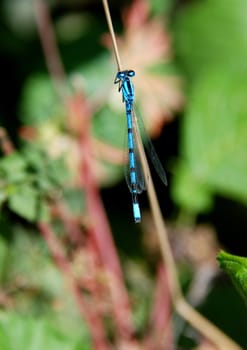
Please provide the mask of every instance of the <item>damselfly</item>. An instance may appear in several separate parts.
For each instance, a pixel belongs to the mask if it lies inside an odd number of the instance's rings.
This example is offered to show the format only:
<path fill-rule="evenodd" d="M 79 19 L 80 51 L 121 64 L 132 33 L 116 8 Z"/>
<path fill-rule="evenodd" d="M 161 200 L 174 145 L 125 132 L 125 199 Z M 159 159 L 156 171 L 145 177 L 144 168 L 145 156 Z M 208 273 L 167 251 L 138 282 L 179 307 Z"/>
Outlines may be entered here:
<path fill-rule="evenodd" d="M 136 117 L 134 109 L 135 91 L 131 78 L 135 76 L 135 72 L 132 70 L 124 70 L 117 73 L 114 83 L 119 85 L 119 93 L 121 90 L 123 101 L 125 104 L 127 122 L 128 140 L 128 154 L 129 152 L 128 160 L 129 162 L 126 180 L 132 196 L 133 214 L 135 222 L 141 222 L 141 213 L 137 195 L 141 193 L 147 188 L 145 184 L 146 180 L 141 167 L 135 129 L 139 126 L 136 124 L 136 120 L 141 122 L 141 116 Z M 167 185 L 167 180 L 165 172 L 149 138 L 147 138 L 147 149 L 156 170 L 164 184 Z"/>

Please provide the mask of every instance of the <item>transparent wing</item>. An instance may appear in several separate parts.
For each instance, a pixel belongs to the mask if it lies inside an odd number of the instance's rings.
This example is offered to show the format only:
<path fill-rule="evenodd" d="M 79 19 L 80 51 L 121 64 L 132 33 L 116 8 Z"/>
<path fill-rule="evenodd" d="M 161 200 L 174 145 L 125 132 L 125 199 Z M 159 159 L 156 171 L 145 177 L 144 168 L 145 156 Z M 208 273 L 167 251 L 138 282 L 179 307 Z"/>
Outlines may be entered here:
<path fill-rule="evenodd" d="M 134 109 L 134 110 L 136 117 L 137 122 L 143 142 L 144 145 L 148 155 L 154 167 L 162 182 L 167 186 L 168 182 L 167 181 L 166 173 L 162 164 L 157 154 L 150 138 L 147 133 L 143 120 L 139 111 L 136 105 L 135 104 Z"/>

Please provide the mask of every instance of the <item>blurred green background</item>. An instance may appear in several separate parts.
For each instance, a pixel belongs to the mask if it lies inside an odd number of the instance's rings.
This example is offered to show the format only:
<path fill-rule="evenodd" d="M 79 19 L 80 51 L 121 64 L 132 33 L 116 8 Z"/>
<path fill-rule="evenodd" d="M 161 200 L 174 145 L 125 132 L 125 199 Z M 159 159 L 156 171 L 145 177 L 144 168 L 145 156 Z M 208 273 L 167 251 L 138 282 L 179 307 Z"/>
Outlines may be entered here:
<path fill-rule="evenodd" d="M 155 57 L 155 48 L 149 51 L 148 41 L 138 39 L 140 44 L 148 46 L 150 66 L 158 77 L 162 77 L 170 95 L 166 97 L 160 93 L 160 100 L 168 99 L 167 106 L 160 107 L 158 125 L 159 129 L 153 142 L 168 175 L 169 188 L 164 188 L 154 173 L 154 178 L 163 214 L 174 232 L 206 223 L 216 232 L 215 241 L 233 254 L 247 256 L 245 237 L 247 229 L 247 62 L 247 2 L 240 0 L 164 0 L 150 1 L 147 22 L 162 23 L 164 32 L 163 42 L 170 47 L 163 57 Z M 55 187 L 63 187 L 69 180 L 69 171 L 61 159 L 47 161 L 50 148 L 66 149 L 73 153 L 73 140 L 67 135 L 63 121 L 65 117 L 64 109 L 56 95 L 48 72 L 36 26 L 31 0 L 2 0 L 0 4 L 0 54 L 1 84 L 0 125 L 5 128 L 19 153 L 15 159 L 6 160 L 3 153 L 0 162 L 1 196 L 0 247 L 0 349 L 15 349 L 15 343 L 21 344 L 19 349 L 90 349 L 90 339 L 86 326 L 82 328 L 72 297 L 68 297 L 66 289 L 50 258 L 46 247 L 31 222 L 38 220 L 33 208 L 39 202 L 41 219 L 47 216 L 47 209 L 41 200 Z M 71 90 L 76 92 L 81 86 L 93 110 L 92 131 L 94 138 L 119 149 L 124 145 L 125 125 L 121 100 L 112 96 L 117 87 L 113 85 L 116 67 L 109 50 L 111 44 L 106 40 L 107 26 L 101 2 L 80 0 L 53 0 L 48 2 L 61 57 Z M 145 326 L 150 305 L 149 294 L 153 284 L 152 273 L 157 252 L 145 246 L 141 233 L 145 228 L 135 226 L 132 221 L 130 196 L 124 179 L 122 166 L 112 164 L 104 159 L 98 160 L 102 170 L 99 180 L 102 195 L 119 253 L 124 265 L 131 294 L 138 302 L 135 311 L 136 324 L 141 334 Z M 247 349 L 246 327 L 247 317 L 244 303 L 225 275 L 214 278 L 207 296 L 198 305 L 201 311 Z M 120 47 L 127 62 L 142 62 L 136 53 L 128 50 L 132 42 L 128 27 L 132 24 L 125 11 L 136 1 L 111 1 L 110 5 L 115 28 L 123 40 Z M 141 80 L 137 81 L 136 88 L 143 116 L 150 110 L 156 113 L 151 104 L 145 106 L 145 77 L 149 77 L 144 65 L 127 67 L 140 71 Z M 185 285 L 199 266 L 192 266 L 181 258 L 181 280 Z M 32 146 L 24 146 L 20 136 L 29 131 L 27 126 L 38 130 L 38 135 Z M 74 192 L 68 191 L 69 203 L 77 212 L 84 209 Z M 158 35 L 155 27 L 140 26 L 140 35 Z M 186 329 L 180 338 L 184 349 L 191 347 L 185 342 L 187 338 L 195 339 Z M 148 202 L 143 196 L 141 205 L 148 218 Z M 26 185 L 17 186 L 18 180 L 29 177 Z M 174 87 L 173 77 L 181 83 Z M 165 34 L 170 36 L 165 42 Z M 33 173 L 28 172 L 31 165 Z"/>

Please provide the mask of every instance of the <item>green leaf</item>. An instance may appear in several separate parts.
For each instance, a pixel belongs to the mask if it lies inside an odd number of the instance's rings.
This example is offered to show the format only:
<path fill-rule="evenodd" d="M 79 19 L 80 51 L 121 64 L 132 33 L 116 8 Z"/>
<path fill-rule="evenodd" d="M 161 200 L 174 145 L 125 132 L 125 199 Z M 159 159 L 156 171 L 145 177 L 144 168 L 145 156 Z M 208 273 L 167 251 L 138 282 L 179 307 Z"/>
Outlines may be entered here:
<path fill-rule="evenodd" d="M 113 84 L 116 72 L 113 71 L 111 62 L 109 52 L 104 52 L 104 53 L 96 55 L 94 60 L 91 59 L 81 65 L 76 67 L 72 73 L 71 71 L 69 79 L 72 85 L 75 86 L 79 83 L 83 88 L 88 96 L 91 96 L 91 99 L 98 98 L 97 96 L 101 96 L 109 97 L 109 89 L 114 89 L 114 84 Z"/>
<path fill-rule="evenodd" d="M 46 160 L 49 159 L 47 155 L 41 147 L 36 146 L 38 145 L 27 143 L 22 150 L 22 153 L 23 157 L 28 165 L 30 167 L 34 170 L 39 171 L 44 168 L 44 163 L 48 161 Z"/>
<path fill-rule="evenodd" d="M 93 135 L 99 140 L 109 146 L 112 146 L 112 153 L 114 154 L 115 147 L 119 152 L 119 158 L 118 160 L 119 164 L 124 163 L 124 152 L 122 156 L 120 151 L 126 149 L 127 154 L 127 135 L 126 126 L 125 109 L 123 104 L 122 109 L 120 104 L 120 111 L 111 109 L 107 106 L 101 109 L 94 117 L 92 123 L 92 127 Z M 102 160 L 101 162 L 102 170 L 102 174 L 104 174 L 104 178 L 101 178 L 101 186 L 108 186 L 119 181 L 120 178 L 122 178 L 124 173 L 122 165 L 115 164 Z M 119 95 L 119 100 L 121 103 L 121 98 Z"/>
<path fill-rule="evenodd" d="M 32 75 L 26 82 L 23 90 L 22 95 L 20 110 L 21 119 L 24 124 L 31 125 L 38 125 L 47 121 L 53 118 L 59 119 L 60 117 L 62 118 L 64 114 L 64 109 L 57 97 L 50 79 L 47 75 L 43 75 Z"/>
<path fill-rule="evenodd" d="M 125 108 L 122 104 L 122 113 L 118 111 L 114 111 L 108 107 L 103 107 L 100 111 L 93 119 L 93 133 L 96 138 L 109 144 L 116 146 L 120 149 L 124 147 L 124 136 L 127 140 L 127 133 L 125 136 L 126 128 Z M 121 102 L 120 98 L 118 102 Z"/>
<path fill-rule="evenodd" d="M 218 254 L 217 259 L 219 262 L 221 268 L 223 269 L 228 273 L 236 287 L 244 298 L 247 300 L 247 258 L 234 255 L 222 251 Z"/>
<path fill-rule="evenodd" d="M 48 179 L 52 182 L 55 186 L 62 187 L 66 181 L 67 180 L 69 179 L 69 172 L 65 164 L 64 158 L 60 157 L 59 158 L 53 159 L 52 158 L 46 166 L 45 170 L 47 178 Z"/>
<path fill-rule="evenodd" d="M 8 203 L 11 210 L 22 217 L 29 221 L 42 220 L 47 220 L 48 212 L 43 203 L 40 201 L 40 197 L 36 189 L 29 185 L 24 184 L 17 187 L 15 191 L 10 194 Z"/>
<path fill-rule="evenodd" d="M 50 195 L 54 193 L 63 186 L 65 182 L 69 177 L 69 172 L 62 157 L 54 159 L 49 157 L 42 148 L 35 145 L 31 145 L 27 143 L 20 153 L 16 152 L 3 158 L 0 162 L 0 177 L 1 181 L 0 194 L 0 205 L 8 200 L 9 208 L 17 214 L 30 221 L 48 220 L 49 216 L 48 204 L 46 200 Z"/>
<path fill-rule="evenodd" d="M 192 1 L 186 6 L 182 6 L 176 20 L 175 29 L 175 41 L 176 53 L 180 61 L 190 76 L 194 76 L 206 71 L 209 67 L 216 64 L 220 66 L 223 65 L 231 66 L 245 65 L 243 58 L 247 56 L 247 24 L 246 20 L 247 6 L 247 2 L 240 0 L 204 0 L 202 1 Z"/>
<path fill-rule="evenodd" d="M 208 209 L 212 196 L 216 193 L 233 198 L 247 204 L 247 159 L 246 155 L 247 143 L 247 101 L 246 97 L 247 85 L 247 72 L 241 69 L 229 67 L 228 71 L 218 68 L 209 70 L 205 75 L 198 77 L 190 95 L 187 109 L 182 126 L 182 138 L 180 147 L 183 157 L 178 166 L 174 179 L 173 195 L 176 202 L 183 207 L 198 212 Z"/>
<path fill-rule="evenodd" d="M 21 181 L 25 179 L 26 177 L 26 173 L 25 169 L 27 164 L 26 163 L 21 154 L 17 152 L 15 152 L 1 159 L 0 164 L 0 172 L 5 179 L 7 181 L 12 182 Z"/>
<path fill-rule="evenodd" d="M 27 144 L 24 148 L 22 152 L 24 157 L 25 158 L 30 172 L 35 175 L 35 180 L 37 184 L 39 189 L 44 192 L 55 190 L 54 189 L 55 186 L 61 187 L 69 177 L 69 172 L 67 168 L 63 157 L 54 158 L 50 158 L 44 150 L 40 147 L 33 145 Z"/>
<path fill-rule="evenodd" d="M 166 13 L 170 10 L 171 10 L 172 6 L 174 2 L 174 0 L 152 0 L 150 3 L 152 13 L 157 16 L 158 15 L 160 15 Z"/>
<path fill-rule="evenodd" d="M 212 193 L 208 187 L 202 182 L 193 173 L 192 169 L 180 163 L 178 168 L 173 179 L 172 186 L 172 194 L 175 201 L 185 209 L 191 213 L 195 213 L 207 211 L 211 209 L 213 203 L 212 200 Z"/>
<path fill-rule="evenodd" d="M 18 349 L 33 350 L 79 350 L 77 349 L 86 350 L 91 349 L 88 341 L 80 339 L 79 336 L 75 337 L 65 335 L 46 319 L 36 319 L 29 317 L 20 316 L 13 313 L 6 313 L 0 312 L 0 342 L 1 350 L 14 350 Z"/>

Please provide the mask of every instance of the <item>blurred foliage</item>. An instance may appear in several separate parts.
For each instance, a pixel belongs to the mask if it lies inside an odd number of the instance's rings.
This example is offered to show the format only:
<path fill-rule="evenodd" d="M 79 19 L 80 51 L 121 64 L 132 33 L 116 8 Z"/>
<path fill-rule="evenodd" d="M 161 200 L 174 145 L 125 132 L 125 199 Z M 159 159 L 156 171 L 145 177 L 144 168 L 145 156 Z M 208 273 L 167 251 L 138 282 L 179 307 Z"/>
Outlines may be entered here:
<path fill-rule="evenodd" d="M 90 349 L 90 345 L 89 336 L 86 327 L 81 320 L 77 311 L 74 307 L 74 301 L 71 295 L 69 294 L 61 276 L 50 257 L 45 244 L 41 237 L 36 235 L 36 231 L 31 230 L 27 233 L 26 228 L 20 225 L 12 225 L 11 229 L 14 233 L 13 239 L 8 241 L 2 238 L 0 240 L 0 261 L 2 270 L 0 276 L 2 291 L 6 292 L 6 300 L 7 304 L 14 305 L 14 311 L 1 311 L 0 316 L 0 344 L 2 350 L 16 349 L 16 343 L 20 349 L 54 349 L 58 348 L 63 349 Z M 1 225 L 0 230 L 1 234 L 10 239 L 10 229 Z"/>
<path fill-rule="evenodd" d="M 112 88 L 112 73 L 108 55 L 103 54 L 98 56 L 95 60 L 83 65 L 79 66 L 68 74 L 68 81 L 73 92 L 85 88 L 85 93 L 89 95 L 92 104 L 98 104 L 97 110 L 95 111 L 91 126 L 93 136 L 101 142 L 106 143 L 110 146 L 116 147 L 120 150 L 124 148 L 125 124 L 126 122 L 120 110 L 111 103 L 103 105 L 101 104 L 109 95 L 108 91 Z M 62 105 L 60 100 L 56 95 L 48 75 L 40 74 L 33 74 L 26 81 L 23 87 L 22 96 L 20 106 L 20 117 L 23 124 L 37 128 L 37 134 L 39 142 L 43 145 L 47 152 L 51 151 L 50 145 L 53 144 L 61 151 L 63 140 L 67 140 L 67 154 L 74 151 L 69 147 L 73 147 L 73 139 L 69 134 L 67 128 L 65 114 L 65 105 Z M 97 180 L 103 185 L 111 185 L 123 177 L 122 167 L 103 160 L 99 160 L 101 168 L 103 168 L 102 177 Z M 112 121 L 112 116 L 114 116 L 114 124 Z M 103 84 L 98 84 L 100 79 Z M 119 162 L 123 161 L 124 157 Z"/>
<path fill-rule="evenodd" d="M 0 300 L 3 310 L 0 314 L 0 350 L 15 349 L 17 343 L 20 350 L 33 349 L 90 349 L 90 336 L 76 309 L 74 301 L 49 255 L 44 242 L 32 224 L 40 220 L 49 220 L 49 210 L 52 200 L 62 196 L 71 213 L 77 218 L 85 210 L 83 192 L 75 186 L 70 188 L 72 173 L 65 159 L 75 160 L 74 135 L 70 135 L 66 121 L 65 105 L 58 98 L 46 69 L 37 34 L 31 0 L 4 0 L 1 5 L 1 19 L 0 50 L 14 61 L 18 69 L 6 72 L 7 77 L 12 74 L 21 86 L 18 101 L 14 101 L 12 81 L 6 80 L 5 90 L 10 93 L 9 104 L 16 104 L 14 117 L 0 114 L 9 130 L 17 139 L 17 151 L 0 159 L 0 204 L 1 208 L 0 227 Z M 212 0 L 194 1 L 157 0 L 149 1 L 152 17 L 161 19 L 162 24 L 170 22 L 174 34 L 171 44 L 176 57 L 176 64 L 170 60 L 170 51 L 167 57 L 159 56 L 159 62 L 152 62 L 152 51 L 145 39 L 138 43 L 147 52 L 130 58 L 131 62 L 141 62 L 139 69 L 145 72 L 144 78 L 137 81 L 141 104 L 141 87 L 146 87 L 146 97 L 155 97 L 150 104 L 155 111 L 154 101 L 163 103 L 165 99 L 174 101 L 164 115 L 168 116 L 177 101 L 176 89 L 169 91 L 171 79 L 179 73 L 184 75 L 187 100 L 180 127 L 179 141 L 180 147 L 177 165 L 170 186 L 175 204 L 193 214 L 204 213 L 212 207 L 214 197 L 217 193 L 247 204 L 247 158 L 245 153 L 247 148 L 247 104 L 246 100 L 247 74 L 245 59 L 247 48 L 247 26 L 246 17 L 247 3 L 241 0 Z M 93 138 L 99 142 L 99 149 L 106 145 L 121 151 L 124 145 L 125 130 L 124 107 L 113 83 L 116 69 L 109 52 L 107 40 L 103 35 L 107 30 L 101 3 L 96 1 L 66 0 L 54 0 L 49 2 L 60 50 L 67 74 L 68 90 L 73 94 L 83 91 L 89 102 L 92 114 L 91 127 Z M 154 272 L 147 269 L 140 242 L 134 243 L 137 236 L 129 238 L 131 224 L 121 218 L 116 224 L 117 235 L 125 238 L 120 248 L 129 254 L 123 258 L 126 268 L 126 279 L 133 304 L 134 318 L 138 334 L 144 334 L 151 307 L 154 281 Z M 104 159 L 96 159 L 97 179 L 101 185 L 111 186 L 122 179 L 123 173 L 119 159 L 114 164 Z M 245 292 L 245 261 L 236 267 L 234 257 L 222 253 L 218 258 L 222 267 L 230 274 L 237 285 Z M 35 139 L 24 145 L 19 142 L 19 124 L 35 132 Z M 126 30 L 120 22 L 120 14 L 128 2 L 122 1 L 116 5 L 112 2 L 115 28 Z M 239 325 L 229 316 L 229 327 L 240 332 L 235 338 L 247 346 L 244 331 L 245 323 Z M 180 266 L 181 280 L 186 290 L 192 279 L 192 271 Z M 155 75 L 157 85 L 162 93 L 159 102 L 159 93 L 150 94 L 150 88 L 155 81 L 150 79 L 150 72 Z M 166 47 L 171 43 L 168 33 L 163 32 L 157 41 Z M 220 292 L 214 300 L 215 304 L 228 303 L 227 295 Z M 212 312 L 225 318 L 225 312 L 212 307 Z M 159 133 L 166 119 L 157 119 Z M 154 126 L 154 114 L 149 113 L 150 125 Z M 150 68 L 145 66 L 146 55 L 151 60 Z M 150 25 L 148 33 L 152 36 L 154 28 Z M 239 302 L 236 298 L 231 303 L 232 308 Z M 113 205 L 119 208 L 120 196 Z M 246 321 L 244 311 L 238 318 Z M 192 336 L 189 340 L 194 345 L 196 337 Z M 124 48 L 128 57 L 129 48 L 126 44 Z"/>
<path fill-rule="evenodd" d="M 62 350 L 85 350 L 90 349 L 90 343 L 83 341 L 83 346 L 80 338 L 66 335 L 57 329 L 49 320 L 44 318 L 40 319 L 28 317 L 24 318 L 23 317 L 13 313 L 6 314 L 8 313 L 0 312 L 0 347 L 4 350 L 15 350 L 18 344 L 18 349 L 33 350 L 41 350 L 45 349 Z"/>
<path fill-rule="evenodd" d="M 66 167 L 62 158 L 52 159 L 41 149 L 27 144 L 20 153 L 17 151 L 5 157 L 0 160 L 0 183 L 1 197 L 0 206 L 7 202 L 8 206 L 13 212 L 30 221 L 48 220 L 49 212 L 47 202 L 52 199 L 52 195 L 55 196 L 62 187 L 65 181 L 68 180 L 68 172 Z"/>
<path fill-rule="evenodd" d="M 245 96 L 247 85 L 246 63 L 243 58 L 247 49 L 247 42 L 246 38 L 247 28 L 245 15 L 247 3 L 239 0 L 207 0 L 199 2 L 193 2 L 181 10 L 176 19 L 175 30 L 175 43 L 177 56 L 180 64 L 185 70 L 189 81 L 188 102 L 182 124 L 180 144 L 182 158 L 179 162 L 174 178 L 173 195 L 176 202 L 181 206 L 193 213 L 203 212 L 211 208 L 213 196 L 219 194 L 247 203 L 247 184 L 246 180 L 247 162 L 246 152 L 247 142 L 247 105 Z"/>
<path fill-rule="evenodd" d="M 61 124 L 65 113 L 64 108 L 61 104 L 55 92 L 51 81 L 47 75 L 41 74 L 36 75 L 32 74 L 27 80 L 22 90 L 22 94 L 20 102 L 20 117 L 21 121 L 24 125 L 28 125 L 33 126 L 42 124 L 52 120 L 55 125 L 55 121 L 56 122 Z"/>
<path fill-rule="evenodd" d="M 186 71 L 190 78 L 196 79 L 201 73 L 205 73 L 211 67 L 224 67 L 226 75 L 230 66 L 235 67 L 245 67 L 246 65 L 243 59 L 247 51 L 247 42 L 246 38 L 247 26 L 246 20 L 244 15 L 247 9 L 247 3 L 240 0 L 205 0 L 197 2 L 195 1 L 188 2 L 188 6 L 181 6 L 181 11 L 178 12 L 175 25 L 175 39 L 176 55 L 180 58 L 180 63 Z"/>

